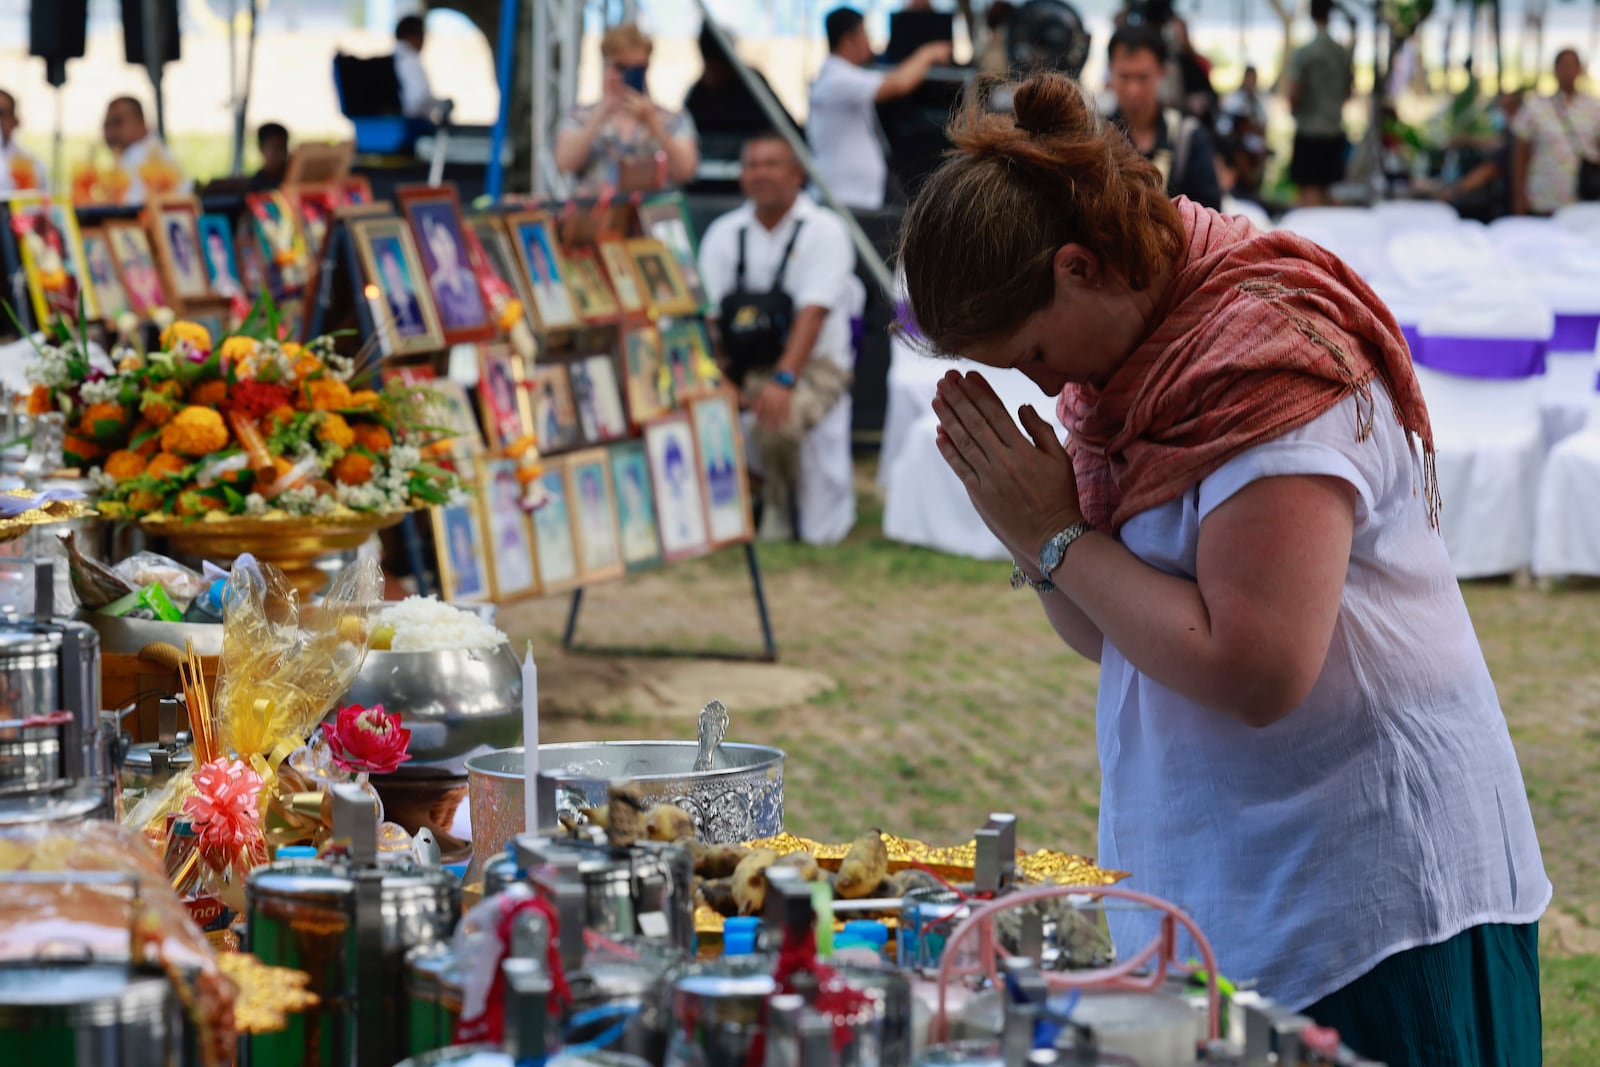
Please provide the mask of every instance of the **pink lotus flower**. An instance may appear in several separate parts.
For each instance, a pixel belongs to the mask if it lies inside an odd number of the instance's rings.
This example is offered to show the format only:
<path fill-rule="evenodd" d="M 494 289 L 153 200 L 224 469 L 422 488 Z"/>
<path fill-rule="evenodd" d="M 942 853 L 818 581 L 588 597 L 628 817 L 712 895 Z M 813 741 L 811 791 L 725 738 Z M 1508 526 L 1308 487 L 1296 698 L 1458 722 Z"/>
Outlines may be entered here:
<path fill-rule="evenodd" d="M 256 771 L 241 761 L 219 758 L 201 766 L 192 776 L 197 793 L 185 799 L 183 809 L 196 831 L 200 847 L 224 855 L 256 846 L 261 838 L 259 795 L 263 783 Z"/>
<path fill-rule="evenodd" d="M 412 732 L 401 727 L 401 715 L 386 713 L 380 703 L 369 708 L 353 705 L 339 709 L 334 725 L 324 724 L 323 728 L 333 762 L 342 769 L 355 773 L 389 774 L 411 757 L 407 750 Z"/>

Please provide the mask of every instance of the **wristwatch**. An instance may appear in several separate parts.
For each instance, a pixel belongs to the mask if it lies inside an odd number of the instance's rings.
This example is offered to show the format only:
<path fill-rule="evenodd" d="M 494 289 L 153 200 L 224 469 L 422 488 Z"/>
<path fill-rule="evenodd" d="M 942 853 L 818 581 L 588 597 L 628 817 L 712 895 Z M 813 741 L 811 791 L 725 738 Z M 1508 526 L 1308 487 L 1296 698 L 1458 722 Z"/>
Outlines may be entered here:
<path fill-rule="evenodd" d="M 796 376 L 792 371 L 786 370 L 779 370 L 773 374 L 771 380 L 776 384 L 783 388 L 792 390 L 796 384 Z"/>
<path fill-rule="evenodd" d="M 1068 548 L 1078 539 L 1094 528 L 1086 521 L 1080 521 L 1067 527 L 1046 541 L 1040 552 L 1038 567 L 1043 577 L 1040 581 L 1033 581 L 1014 561 L 1010 584 L 1014 590 L 1028 586 L 1040 592 L 1052 592 L 1056 587 L 1050 577 L 1061 564 Z"/>

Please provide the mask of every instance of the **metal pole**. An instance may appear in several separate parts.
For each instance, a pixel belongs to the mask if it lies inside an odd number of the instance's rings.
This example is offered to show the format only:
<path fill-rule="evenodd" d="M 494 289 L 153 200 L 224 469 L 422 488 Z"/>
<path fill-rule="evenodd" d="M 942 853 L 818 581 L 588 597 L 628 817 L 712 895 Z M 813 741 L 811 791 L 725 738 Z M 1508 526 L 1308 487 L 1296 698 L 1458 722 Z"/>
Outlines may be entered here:
<path fill-rule="evenodd" d="M 504 185 L 504 167 L 502 158 L 510 120 L 513 76 L 516 47 L 516 32 L 520 6 L 519 0 L 503 0 L 498 35 L 497 78 L 500 97 L 498 112 L 491 139 L 491 153 L 486 182 L 486 192 L 491 201 L 499 201 Z"/>
<path fill-rule="evenodd" d="M 715 37 L 748 90 L 760 106 L 771 125 L 789 144 L 825 202 L 843 220 L 849 231 L 858 255 L 887 300 L 894 301 L 894 281 L 884 259 L 856 220 L 852 211 L 838 199 L 816 168 L 815 161 L 806 143 L 794 129 L 787 115 L 768 86 L 757 77 L 736 53 L 732 40 L 713 18 L 706 0 L 696 0 L 704 20 L 704 27 Z"/>
<path fill-rule="evenodd" d="M 244 117 L 240 104 L 240 95 L 238 67 L 236 19 L 238 11 L 237 0 L 229 0 L 227 16 L 226 36 L 228 56 L 228 70 L 230 94 L 230 105 L 233 109 L 233 149 L 231 173 L 235 178 L 243 174 L 244 140 Z"/>
<path fill-rule="evenodd" d="M 156 115 L 157 134 L 162 141 L 166 141 L 164 98 L 162 83 L 164 47 L 163 20 L 159 0 L 142 0 L 142 26 L 145 64 L 152 84 Z"/>

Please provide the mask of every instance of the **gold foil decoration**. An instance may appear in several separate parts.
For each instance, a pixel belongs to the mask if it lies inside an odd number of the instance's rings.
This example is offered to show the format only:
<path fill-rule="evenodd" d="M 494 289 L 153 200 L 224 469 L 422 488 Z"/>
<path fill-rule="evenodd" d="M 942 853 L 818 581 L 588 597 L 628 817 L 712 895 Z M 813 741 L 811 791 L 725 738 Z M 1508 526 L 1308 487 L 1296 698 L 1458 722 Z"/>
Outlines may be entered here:
<path fill-rule="evenodd" d="M 222 971 L 237 987 L 238 992 L 234 1007 L 234 1026 L 240 1033 L 261 1034 L 282 1031 L 287 1025 L 287 1016 L 318 1005 L 319 997 L 306 988 L 311 977 L 302 971 L 264 965 L 247 952 L 221 955 L 218 962 Z"/>
<path fill-rule="evenodd" d="M 884 833 L 883 839 L 888 852 L 891 874 L 917 864 L 952 882 L 974 878 L 976 859 L 976 841 L 970 841 L 963 845 L 938 847 L 913 839 Z M 1017 856 L 1019 874 L 1024 882 L 1081 885 L 1111 885 L 1128 877 L 1127 872 L 1101 870 L 1090 858 L 1049 850 L 1029 852 L 1018 849 Z M 751 849 L 770 849 L 782 855 L 800 851 L 811 852 L 825 869 L 836 869 L 849 850 L 849 844 L 820 843 L 786 833 L 774 837 L 747 843 Z"/>
<path fill-rule="evenodd" d="M 0 543 L 8 542 L 19 538 L 34 526 L 65 522 L 98 514 L 87 500 L 56 500 L 13 516 L 0 518 Z M 3 496 L 26 498 L 36 495 L 35 491 L 27 489 L 3 490 Z"/>

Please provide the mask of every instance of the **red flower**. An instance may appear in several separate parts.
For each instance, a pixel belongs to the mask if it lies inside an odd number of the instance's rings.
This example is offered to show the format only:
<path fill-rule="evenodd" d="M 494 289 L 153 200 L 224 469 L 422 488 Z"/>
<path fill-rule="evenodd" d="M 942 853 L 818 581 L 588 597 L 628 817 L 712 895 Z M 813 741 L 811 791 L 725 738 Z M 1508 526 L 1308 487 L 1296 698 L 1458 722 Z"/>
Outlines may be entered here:
<path fill-rule="evenodd" d="M 258 420 L 278 407 L 289 405 L 294 397 L 292 392 L 286 385 L 250 380 L 241 380 L 234 383 L 220 406 L 226 411 L 238 411 L 253 420 Z"/>
<path fill-rule="evenodd" d="M 334 725 L 324 724 L 323 728 L 333 762 L 341 768 L 350 772 L 383 774 L 390 773 L 411 757 L 407 750 L 412 732 L 401 727 L 401 715 L 387 714 L 380 703 L 369 708 L 353 705 L 339 709 Z"/>

